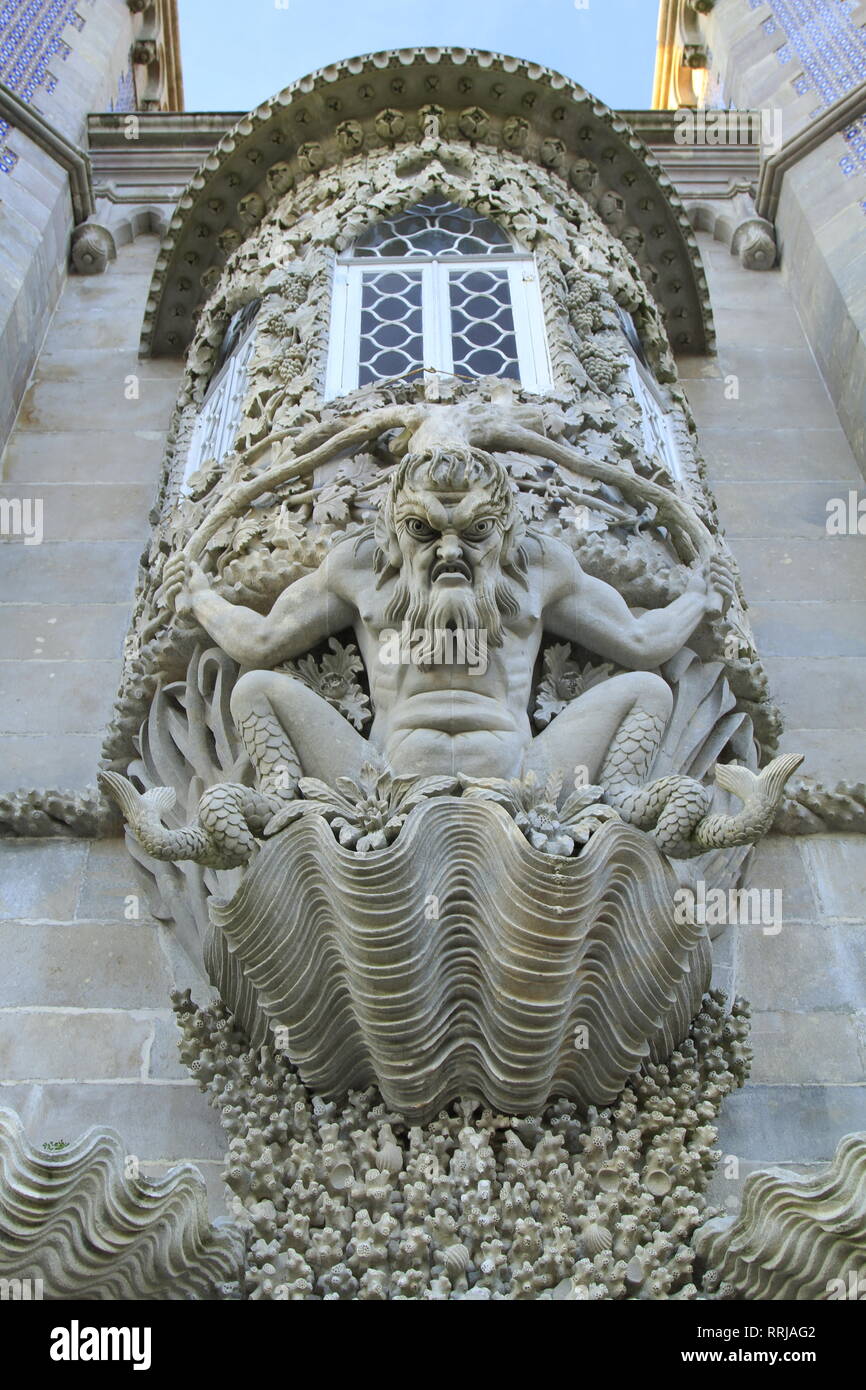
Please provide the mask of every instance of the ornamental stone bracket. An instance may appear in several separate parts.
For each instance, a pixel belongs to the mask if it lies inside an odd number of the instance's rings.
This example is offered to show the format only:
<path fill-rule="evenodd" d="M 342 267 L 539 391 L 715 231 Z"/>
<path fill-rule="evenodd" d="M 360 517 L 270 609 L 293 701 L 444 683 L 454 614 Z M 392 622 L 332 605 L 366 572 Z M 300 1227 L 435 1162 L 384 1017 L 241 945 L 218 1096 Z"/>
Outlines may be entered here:
<path fill-rule="evenodd" d="M 117 249 L 145 233 L 163 236 L 179 199 L 204 157 L 236 119 L 235 114 L 186 114 L 159 112 L 121 112 L 90 115 L 88 123 L 89 165 L 92 170 L 93 216 L 72 235 L 71 269 L 84 274 L 99 274 L 116 255 Z"/>
<path fill-rule="evenodd" d="M 322 183 L 338 165 L 388 150 L 417 153 L 424 139 L 458 142 L 466 159 L 498 150 L 522 157 L 570 183 L 589 199 L 615 236 L 627 232 L 659 274 L 652 289 L 676 352 L 712 351 L 713 334 L 707 284 L 689 218 L 668 175 L 625 120 L 561 74 L 525 61 L 467 49 L 427 48 L 380 53 L 335 64 L 297 82 L 240 120 L 209 154 L 178 204 L 156 266 L 144 323 L 141 350 L 146 354 L 180 354 L 191 341 L 197 316 L 215 276 L 250 230 L 266 216 L 288 189 L 314 176 Z"/>
<path fill-rule="evenodd" d="M 96 221 L 90 220 L 75 228 L 72 234 L 70 252 L 71 268 L 83 275 L 93 275 L 102 273 L 106 268 L 110 260 L 116 259 L 117 252 L 114 237 L 106 227 Z"/>
<path fill-rule="evenodd" d="M 772 269 L 776 265 L 777 249 L 775 230 L 772 223 L 758 215 L 750 189 L 734 187 L 725 198 L 708 196 L 702 199 L 689 200 L 687 206 L 691 220 L 696 229 L 711 232 L 715 239 L 725 244 L 746 269 L 763 271 Z"/>
<path fill-rule="evenodd" d="M 132 16 L 132 42 L 130 48 L 130 60 L 135 88 L 137 109 L 144 111 L 178 111 L 183 109 L 184 100 L 180 53 L 177 0 L 127 0 L 127 6 Z"/>

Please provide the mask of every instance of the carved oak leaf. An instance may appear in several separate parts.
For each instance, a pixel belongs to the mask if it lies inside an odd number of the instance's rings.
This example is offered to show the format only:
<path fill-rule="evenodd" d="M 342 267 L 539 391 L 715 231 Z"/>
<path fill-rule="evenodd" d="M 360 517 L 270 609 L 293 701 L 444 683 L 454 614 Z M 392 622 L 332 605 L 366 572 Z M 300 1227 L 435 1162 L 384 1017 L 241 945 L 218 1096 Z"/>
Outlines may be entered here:
<path fill-rule="evenodd" d="M 272 519 L 265 534 L 267 539 L 278 549 L 293 550 L 298 542 L 305 538 L 305 525 L 303 512 L 293 511 L 287 504 L 283 504 Z"/>
<path fill-rule="evenodd" d="M 344 480 L 358 489 L 366 487 L 380 479 L 382 474 L 382 466 L 374 455 L 370 453 L 361 453 L 354 456 L 350 466 L 351 470 L 350 474 L 341 469 L 338 478 L 339 482 Z"/>
<path fill-rule="evenodd" d="M 510 473 L 514 478 L 521 479 L 537 480 L 542 470 L 542 460 L 533 460 L 525 456 L 516 456 L 509 456 L 508 468 Z"/>
<path fill-rule="evenodd" d="M 344 483 L 337 481 L 325 486 L 318 495 L 313 510 L 312 519 L 314 523 L 319 524 L 330 522 L 339 523 L 347 520 L 349 516 L 349 506 L 354 496 L 354 488 Z"/>
<path fill-rule="evenodd" d="M 243 555 L 249 552 L 255 541 L 263 536 L 265 529 L 264 523 L 258 519 L 244 519 L 239 524 L 233 534 L 231 546 L 232 553 L 236 555 Z"/>
<path fill-rule="evenodd" d="M 578 663 L 571 659 L 571 644 L 550 644 L 545 651 L 543 661 L 543 674 L 536 691 L 536 705 L 533 715 L 536 725 L 543 728 L 565 708 L 574 698 L 607 679 L 615 672 L 612 662 L 599 665 L 588 663 L 581 669 Z"/>
<path fill-rule="evenodd" d="M 583 453 L 591 459 L 599 461 L 615 461 L 613 441 L 610 436 L 595 430 L 588 430 L 581 435 L 578 448 Z"/>
<path fill-rule="evenodd" d="M 294 676 L 315 691 L 361 731 L 371 715 L 369 698 L 355 678 L 365 669 L 355 644 L 344 645 L 332 636 L 329 640 L 330 652 L 324 653 L 320 661 L 310 654 L 296 662 L 287 662 L 276 669 Z"/>
<path fill-rule="evenodd" d="M 517 495 L 517 505 L 525 520 L 529 521 L 542 520 L 546 517 L 548 509 L 548 502 L 544 496 L 531 492 L 520 491 Z"/>

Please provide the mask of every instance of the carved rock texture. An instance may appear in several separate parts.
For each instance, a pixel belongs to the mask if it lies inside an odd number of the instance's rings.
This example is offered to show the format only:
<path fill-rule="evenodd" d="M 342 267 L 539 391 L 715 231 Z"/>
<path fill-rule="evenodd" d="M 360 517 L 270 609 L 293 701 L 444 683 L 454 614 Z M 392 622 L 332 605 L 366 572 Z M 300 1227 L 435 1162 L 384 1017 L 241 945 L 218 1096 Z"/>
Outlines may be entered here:
<path fill-rule="evenodd" d="M 836 831 L 848 833 L 866 833 L 866 784 L 841 781 L 832 786 L 816 780 L 805 778 L 791 785 L 774 822 L 773 829 L 778 833 L 793 835 L 806 835 Z"/>
<path fill-rule="evenodd" d="M 241 1246 L 239 1234 L 234 1227 L 209 1225 L 204 1180 L 191 1164 L 180 1165 L 158 1180 L 126 1177 L 124 1149 L 118 1134 L 94 1127 L 63 1151 L 44 1153 L 30 1146 L 15 1112 L 0 1109 L 0 1278 L 42 1278 L 45 1298 L 97 1300 L 142 1299 L 199 1300 L 231 1296 L 231 1285 L 239 1277 Z"/>
<path fill-rule="evenodd" d="M 615 821 L 603 825 L 577 859 L 546 855 L 532 849 L 502 807 L 441 796 L 412 811 L 395 844 L 363 857 L 341 848 L 323 819 L 309 816 L 265 845 L 229 904 L 210 904 L 215 929 L 205 953 L 210 978 L 258 1043 L 264 1041 L 268 1021 L 288 1029 L 287 1051 L 307 1084 L 331 1097 L 376 1082 L 387 1104 L 412 1117 L 428 1118 L 445 1103 L 468 1093 L 516 1114 L 537 1110 L 553 1094 L 588 1104 L 609 1104 L 645 1058 L 665 1056 L 682 1041 L 709 981 L 710 950 L 703 927 L 673 924 L 674 875 L 646 836 Z"/>
<path fill-rule="evenodd" d="M 113 804 L 101 796 L 96 788 L 88 788 L 81 792 L 57 790 L 21 790 L 0 795 L 0 836 L 50 837 L 59 836 L 98 838 L 118 834 L 120 826 L 119 817 Z"/>
<path fill-rule="evenodd" d="M 779 1168 L 753 1173 L 745 1184 L 739 1216 L 712 1218 L 696 1232 L 695 1247 L 708 1269 L 704 1279 L 704 1290 L 714 1297 L 756 1300 L 823 1300 L 833 1295 L 846 1298 L 850 1275 L 859 1281 L 866 1269 L 866 1132 L 844 1136 L 826 1173 L 812 1178 L 800 1178 Z M 833 1281 L 841 1281 L 846 1290 L 834 1290 Z"/>
<path fill-rule="evenodd" d="M 692 1232 L 706 1214 L 704 1191 L 717 1158 L 715 1121 L 722 1099 L 744 1081 L 748 1068 L 748 1006 L 738 1000 L 728 1016 L 716 991 L 705 999 L 688 1037 L 664 1066 L 646 1062 L 610 1108 L 581 1115 L 573 1103 L 559 1100 L 537 1115 L 520 1120 L 462 1099 L 422 1127 L 387 1109 L 375 1089 L 351 1093 L 344 1108 L 308 1092 L 286 1060 L 268 1046 L 253 1051 L 222 1005 L 200 1012 L 185 995 L 174 1000 L 184 1038 L 180 1053 L 218 1110 L 231 1143 L 225 1173 L 237 1222 L 248 1232 L 244 1296 L 252 1300 L 425 1299 L 505 1300 L 551 1298 L 568 1300 L 694 1298 Z"/>

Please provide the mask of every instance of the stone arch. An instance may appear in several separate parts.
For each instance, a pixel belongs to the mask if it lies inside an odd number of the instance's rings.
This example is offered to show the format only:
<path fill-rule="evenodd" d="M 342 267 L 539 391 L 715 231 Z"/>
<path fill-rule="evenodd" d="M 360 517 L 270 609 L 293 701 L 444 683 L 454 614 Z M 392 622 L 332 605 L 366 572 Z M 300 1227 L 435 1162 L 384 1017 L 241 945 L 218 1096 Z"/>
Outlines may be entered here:
<path fill-rule="evenodd" d="M 456 162 L 477 152 L 512 154 L 586 192 L 608 224 L 639 228 L 667 269 L 654 291 L 676 351 L 711 351 L 713 339 L 707 284 L 689 220 L 668 176 L 623 119 L 562 75 L 523 61 L 471 50 L 408 49 L 341 62 L 299 81 L 242 119 L 212 152 L 180 200 L 157 263 L 143 326 L 143 353 L 179 355 L 191 341 L 198 312 L 223 264 L 289 189 L 369 154 L 391 151 L 409 176 L 420 153 L 444 146 Z M 436 107 L 430 105 L 430 90 L 436 90 Z"/>

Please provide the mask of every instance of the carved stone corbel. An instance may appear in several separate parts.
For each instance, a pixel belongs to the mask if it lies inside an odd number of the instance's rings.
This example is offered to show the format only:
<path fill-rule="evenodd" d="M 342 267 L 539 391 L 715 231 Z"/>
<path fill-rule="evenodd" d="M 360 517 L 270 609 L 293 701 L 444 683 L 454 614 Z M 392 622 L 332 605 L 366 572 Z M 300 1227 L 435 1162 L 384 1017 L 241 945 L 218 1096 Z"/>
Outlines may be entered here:
<path fill-rule="evenodd" d="M 75 228 L 71 237 L 70 256 L 72 267 L 79 275 L 95 275 L 104 272 L 110 260 L 116 259 L 117 252 L 114 238 L 109 230 L 99 223 L 88 221 Z"/>
<path fill-rule="evenodd" d="M 732 255 L 736 255 L 745 269 L 763 271 L 770 270 L 776 265 L 777 247 L 773 223 L 758 214 L 750 189 L 741 186 L 730 187 L 723 195 L 703 194 L 687 202 L 691 222 L 697 229 L 711 232 L 715 239 L 729 246 Z"/>

